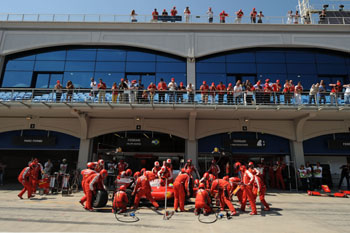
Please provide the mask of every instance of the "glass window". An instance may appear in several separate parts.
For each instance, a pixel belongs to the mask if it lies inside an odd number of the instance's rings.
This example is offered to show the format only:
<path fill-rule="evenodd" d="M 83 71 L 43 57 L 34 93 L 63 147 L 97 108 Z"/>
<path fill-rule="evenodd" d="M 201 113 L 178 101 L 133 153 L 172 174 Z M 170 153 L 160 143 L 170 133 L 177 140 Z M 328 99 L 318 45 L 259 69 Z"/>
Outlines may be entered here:
<path fill-rule="evenodd" d="M 264 83 L 266 79 L 270 79 L 270 82 L 274 83 L 277 81 L 275 80 L 280 80 L 280 83 L 283 85 L 284 84 L 286 79 L 287 79 L 287 75 L 285 74 L 268 74 L 264 73 L 266 74 L 258 74 L 257 76 L 257 80 L 259 80 Z"/>
<path fill-rule="evenodd" d="M 345 60 L 344 57 L 335 55 L 321 53 L 317 53 L 315 54 L 316 58 L 316 61 L 319 63 L 336 63 L 345 64 Z"/>
<path fill-rule="evenodd" d="M 142 82 L 142 83 L 145 87 L 147 90 L 147 88 L 151 82 L 156 83 L 156 80 L 155 75 L 143 75 L 141 76 Z"/>
<path fill-rule="evenodd" d="M 124 72 L 125 70 L 125 62 L 110 62 L 104 61 L 106 62 L 96 62 L 96 67 L 95 71 L 98 72 Z"/>
<path fill-rule="evenodd" d="M 226 61 L 229 62 L 242 62 L 251 63 L 255 62 L 255 53 L 253 52 L 243 52 L 245 53 L 240 53 L 230 54 L 226 56 Z"/>
<path fill-rule="evenodd" d="M 91 77 L 93 77 L 94 73 L 90 72 L 65 72 L 64 74 L 64 78 L 62 86 L 66 87 L 66 83 L 70 80 L 73 84 L 75 88 L 90 88 Z"/>
<path fill-rule="evenodd" d="M 126 67 L 126 72 L 137 72 L 150 73 L 154 73 L 155 71 L 155 62 L 127 62 Z"/>
<path fill-rule="evenodd" d="M 184 60 L 182 59 L 178 59 L 170 57 L 159 55 L 157 55 L 156 58 L 157 61 L 160 62 L 184 62 Z"/>
<path fill-rule="evenodd" d="M 34 70 L 37 71 L 64 71 L 65 62 L 63 61 L 36 61 Z"/>
<path fill-rule="evenodd" d="M 50 74 L 38 74 L 37 76 L 36 85 L 35 83 L 35 88 L 48 88 L 50 76 Z"/>
<path fill-rule="evenodd" d="M 226 83 L 226 74 L 222 74 L 216 73 L 218 74 L 197 74 L 196 86 L 194 87 L 197 89 L 199 89 L 203 82 L 204 81 L 206 81 L 209 86 L 210 86 L 213 81 L 216 85 L 221 81 L 224 83 Z"/>
<path fill-rule="evenodd" d="M 2 86 L 3 87 L 29 87 L 31 86 L 32 76 L 32 72 L 26 72 L 10 71 L 6 71 L 4 75 Z"/>
<path fill-rule="evenodd" d="M 196 68 L 197 72 L 200 73 L 226 73 L 226 64 L 224 63 L 197 63 Z"/>
<path fill-rule="evenodd" d="M 211 57 L 203 59 L 201 59 L 196 63 L 200 63 L 215 62 L 225 62 L 226 60 L 225 58 L 227 57 L 224 55 L 221 56 Z"/>
<path fill-rule="evenodd" d="M 347 75 L 346 65 L 336 64 L 319 64 L 318 63 L 317 68 L 319 74 L 337 75 Z"/>
<path fill-rule="evenodd" d="M 65 70 L 68 71 L 94 71 L 95 67 L 95 62 L 77 62 L 67 61 L 66 63 Z"/>
<path fill-rule="evenodd" d="M 28 55 L 30 56 L 25 56 L 13 59 L 15 61 L 31 60 L 35 60 L 36 56 L 37 55 Z"/>
<path fill-rule="evenodd" d="M 64 50 L 60 50 L 62 51 L 57 51 L 42 53 L 36 55 L 36 60 L 54 60 L 56 61 L 61 60 L 65 60 L 66 58 L 66 51 Z"/>
<path fill-rule="evenodd" d="M 54 87 L 56 84 L 58 80 L 62 83 L 63 79 L 63 74 L 51 74 L 50 80 L 49 83 L 49 88 L 54 88 Z"/>
<path fill-rule="evenodd" d="M 298 52 L 300 53 L 291 52 L 287 52 L 286 55 L 286 62 L 289 63 L 315 63 L 315 57 L 314 53 Z"/>
<path fill-rule="evenodd" d="M 227 73 L 244 74 L 256 73 L 256 64 L 254 63 L 227 63 Z"/>
<path fill-rule="evenodd" d="M 96 58 L 96 51 L 95 49 L 89 50 L 91 49 L 73 49 L 67 51 L 67 60 L 82 61 L 94 61 Z"/>
<path fill-rule="evenodd" d="M 123 78 L 124 78 L 124 73 L 108 73 L 96 72 L 94 76 L 96 82 L 99 82 L 99 79 L 102 78 L 103 80 L 103 82 L 105 82 L 107 86 L 107 88 L 111 88 L 114 82 L 116 82 L 118 84 L 120 83 L 120 79 Z"/>
<path fill-rule="evenodd" d="M 257 69 L 258 73 L 286 73 L 286 64 L 257 64 Z"/>
<path fill-rule="evenodd" d="M 288 73 L 297 74 L 316 74 L 317 72 L 316 65 L 314 64 L 288 64 L 287 62 L 287 69 Z"/>
<path fill-rule="evenodd" d="M 272 52 L 258 51 L 260 52 L 256 52 L 256 62 L 261 63 L 285 63 L 285 56 L 284 52 Z"/>
<path fill-rule="evenodd" d="M 171 63 L 161 62 L 157 62 L 156 65 L 156 72 L 186 72 L 186 63 Z"/>
<path fill-rule="evenodd" d="M 155 61 L 156 59 L 156 55 L 149 53 L 134 51 L 128 51 L 127 54 L 127 61 Z"/>
<path fill-rule="evenodd" d="M 11 60 L 7 62 L 6 69 L 9 70 L 28 71 L 32 71 L 34 66 L 34 61 L 27 61 Z"/>
<path fill-rule="evenodd" d="M 100 61 L 125 61 L 126 57 L 126 51 L 121 50 L 107 49 L 98 49 L 97 52 L 97 60 Z"/>

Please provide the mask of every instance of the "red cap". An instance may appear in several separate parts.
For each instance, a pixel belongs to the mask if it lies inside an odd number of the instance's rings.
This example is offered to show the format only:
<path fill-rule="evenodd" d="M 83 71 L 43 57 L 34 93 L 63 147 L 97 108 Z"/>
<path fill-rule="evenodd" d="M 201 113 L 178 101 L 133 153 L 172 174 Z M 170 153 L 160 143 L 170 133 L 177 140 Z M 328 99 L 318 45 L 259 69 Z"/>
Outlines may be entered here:
<path fill-rule="evenodd" d="M 125 81 L 123 80 L 125 79 L 121 78 L 121 82 Z"/>
<path fill-rule="evenodd" d="M 337 85 L 341 85 L 341 82 L 339 81 L 338 80 Z"/>
<path fill-rule="evenodd" d="M 166 162 L 166 163 L 171 164 L 171 159 L 167 159 Z"/>
<path fill-rule="evenodd" d="M 59 82 L 61 81 L 57 80 L 57 84 L 61 83 Z"/>
<path fill-rule="evenodd" d="M 126 191 L 126 187 L 127 186 L 123 185 L 118 189 L 121 191 Z"/>
<path fill-rule="evenodd" d="M 206 81 L 203 81 L 203 85 L 206 85 Z"/>
<path fill-rule="evenodd" d="M 265 82 L 269 82 L 271 80 L 267 79 L 266 78 Z"/>
<path fill-rule="evenodd" d="M 228 181 L 229 181 L 229 176 L 225 176 L 224 175 L 223 180 Z"/>
<path fill-rule="evenodd" d="M 183 86 L 183 82 L 180 82 L 180 86 Z"/>
<path fill-rule="evenodd" d="M 175 78 L 171 78 L 171 81 L 175 81 Z"/>
<path fill-rule="evenodd" d="M 280 81 L 281 80 L 276 80 L 276 83 L 279 83 Z"/>
<path fill-rule="evenodd" d="M 254 163 L 253 162 L 249 162 L 248 165 L 249 166 L 254 166 Z"/>
<path fill-rule="evenodd" d="M 215 86 L 215 83 L 213 81 L 211 85 L 214 86 Z"/>
<path fill-rule="evenodd" d="M 228 83 L 230 84 L 227 86 L 232 87 L 232 83 Z"/>
<path fill-rule="evenodd" d="M 257 85 L 260 85 L 262 83 L 259 81 L 258 80 Z"/>

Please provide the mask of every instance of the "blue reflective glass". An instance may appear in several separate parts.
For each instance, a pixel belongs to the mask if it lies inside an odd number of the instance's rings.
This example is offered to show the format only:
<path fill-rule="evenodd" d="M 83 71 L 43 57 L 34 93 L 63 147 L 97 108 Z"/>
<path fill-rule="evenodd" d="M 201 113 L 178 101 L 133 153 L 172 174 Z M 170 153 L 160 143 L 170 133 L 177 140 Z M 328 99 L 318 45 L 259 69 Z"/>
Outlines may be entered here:
<path fill-rule="evenodd" d="M 101 49 L 97 50 L 97 61 L 125 61 L 126 57 L 126 51 L 121 50 L 105 49 Z"/>
<path fill-rule="evenodd" d="M 34 61 L 26 61 L 12 60 L 9 60 L 6 66 L 6 70 L 10 70 L 27 71 L 32 71 L 34 66 Z"/>
<path fill-rule="evenodd" d="M 12 60 L 17 61 L 32 60 L 35 60 L 36 56 L 37 55 L 28 55 L 30 56 L 25 56 L 14 59 Z"/>
<path fill-rule="evenodd" d="M 32 72 L 26 72 L 10 71 L 6 71 L 4 75 L 2 86 L 3 87 L 30 87 L 32 79 Z"/>
<path fill-rule="evenodd" d="M 36 59 L 37 60 L 55 60 L 53 61 L 65 60 L 66 58 L 66 51 L 64 50 L 60 51 L 56 51 L 43 53 L 37 54 Z"/>
<path fill-rule="evenodd" d="M 197 63 L 196 66 L 196 71 L 199 73 L 226 73 L 226 64 L 224 63 Z"/>
<path fill-rule="evenodd" d="M 96 58 L 96 50 L 82 49 L 83 50 L 76 49 L 78 50 L 68 50 L 67 53 L 67 60 L 73 60 L 78 61 L 76 60 L 83 61 L 94 61 Z"/>
<path fill-rule="evenodd" d="M 116 82 L 118 84 L 120 83 L 120 79 L 123 78 L 124 78 L 124 73 L 108 73 L 96 72 L 94 76 L 97 83 L 101 77 L 103 80 L 103 82 L 105 82 L 107 86 L 107 88 L 111 88 L 114 82 Z"/>
<path fill-rule="evenodd" d="M 143 75 L 141 76 L 142 82 L 142 83 L 145 87 L 146 88 L 148 87 L 151 82 L 156 83 L 156 80 L 155 75 Z"/>
<path fill-rule="evenodd" d="M 247 74 L 256 73 L 256 64 L 254 63 L 227 63 L 227 73 L 243 74 Z"/>
<path fill-rule="evenodd" d="M 64 71 L 65 63 L 64 61 L 36 61 L 34 70 L 37 71 Z"/>
<path fill-rule="evenodd" d="M 50 74 L 38 74 L 37 76 L 36 85 L 35 83 L 35 88 L 48 88 L 49 81 L 50 77 Z"/>
<path fill-rule="evenodd" d="M 211 57 L 203 59 L 201 59 L 196 63 L 203 63 L 218 62 L 225 62 L 226 60 L 226 56 L 224 55 L 221 56 Z"/>
<path fill-rule="evenodd" d="M 345 64 L 345 58 L 342 56 L 333 55 L 329 54 L 320 53 L 316 53 L 315 55 L 316 57 L 316 61 L 319 63 L 332 63 L 337 64 L 335 63 L 341 64 Z"/>
<path fill-rule="evenodd" d="M 156 59 L 156 55 L 148 53 L 135 51 L 128 51 L 127 54 L 127 61 L 155 61 Z"/>
<path fill-rule="evenodd" d="M 96 62 L 96 66 L 95 71 L 98 72 L 124 72 L 125 70 L 125 62 L 108 62 L 104 61 L 106 62 Z"/>
<path fill-rule="evenodd" d="M 256 52 L 256 62 L 261 63 L 285 63 L 285 56 L 284 52 L 264 52 L 258 51 L 260 52 Z"/>
<path fill-rule="evenodd" d="M 56 86 L 57 81 L 60 81 L 62 84 L 63 78 L 63 74 L 50 74 L 49 88 L 54 88 L 55 84 Z"/>
<path fill-rule="evenodd" d="M 258 62 L 257 67 L 258 74 L 259 73 L 286 73 L 286 64 L 259 64 Z"/>
<path fill-rule="evenodd" d="M 161 62 L 157 62 L 156 65 L 156 72 L 186 72 L 186 63 L 175 63 Z"/>
<path fill-rule="evenodd" d="M 285 74 L 274 74 L 272 73 L 268 74 L 264 73 L 266 74 L 258 74 L 257 76 L 257 80 L 261 80 L 260 81 L 265 83 L 266 78 L 271 80 L 269 81 L 273 83 L 276 82 L 276 80 L 280 80 L 280 83 L 283 85 L 284 84 L 286 79 L 287 79 L 287 75 Z"/>
<path fill-rule="evenodd" d="M 316 74 L 317 72 L 316 65 L 314 64 L 288 64 L 287 62 L 287 69 L 288 73 L 297 74 Z"/>
<path fill-rule="evenodd" d="M 161 55 L 157 55 L 156 57 L 156 61 L 161 62 L 186 62 L 183 60 L 170 57 L 163 56 Z"/>
<path fill-rule="evenodd" d="M 250 63 L 254 63 L 255 61 L 255 53 L 253 52 L 243 52 L 245 53 L 240 53 L 230 54 L 226 56 L 226 61 L 229 62 L 237 62 Z"/>
<path fill-rule="evenodd" d="M 289 63 L 315 63 L 315 57 L 314 53 L 309 53 L 303 52 L 305 53 L 300 52 L 300 53 L 291 52 L 287 52 L 286 55 L 286 62 Z"/>
<path fill-rule="evenodd" d="M 91 76 L 92 78 L 94 74 L 91 72 L 65 72 L 62 86 L 66 87 L 66 83 L 70 80 L 73 84 L 75 88 L 90 88 L 90 82 Z"/>
<path fill-rule="evenodd" d="M 95 66 L 95 62 L 77 62 L 67 61 L 66 63 L 65 70 L 68 71 L 94 71 Z"/>
<path fill-rule="evenodd" d="M 180 82 L 183 82 L 185 86 L 187 82 L 187 77 L 185 73 L 157 73 L 156 76 L 156 83 L 160 82 L 160 78 L 164 78 L 162 79 L 168 84 L 171 80 L 171 78 L 175 78 L 175 81 L 179 86 Z M 145 87 L 147 85 L 148 87 L 149 83 L 144 83 Z"/>
<path fill-rule="evenodd" d="M 347 71 L 346 66 L 339 64 L 319 64 L 318 63 L 317 68 L 319 74 L 338 75 L 347 75 Z"/>
<path fill-rule="evenodd" d="M 204 81 L 206 81 L 209 86 L 210 86 L 213 81 L 216 84 L 218 84 L 220 81 L 226 83 L 226 74 L 218 73 L 215 74 L 197 74 L 196 86 L 194 87 L 197 89 L 199 89 L 203 82 Z"/>
<path fill-rule="evenodd" d="M 126 72 L 155 72 L 155 62 L 127 62 L 126 67 Z"/>

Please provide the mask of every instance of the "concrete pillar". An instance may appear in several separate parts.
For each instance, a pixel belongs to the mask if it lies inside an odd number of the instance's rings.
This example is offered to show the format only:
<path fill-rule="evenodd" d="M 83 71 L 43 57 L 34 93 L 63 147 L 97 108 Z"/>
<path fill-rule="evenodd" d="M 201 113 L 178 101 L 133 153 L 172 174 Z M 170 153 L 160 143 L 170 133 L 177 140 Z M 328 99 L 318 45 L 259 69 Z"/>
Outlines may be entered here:
<path fill-rule="evenodd" d="M 198 168 L 198 140 L 186 140 L 185 147 L 185 161 L 186 163 L 187 159 L 192 159 L 192 163 Z"/>
<path fill-rule="evenodd" d="M 0 77 L 2 77 L 4 70 L 3 71 L 4 67 L 5 61 L 5 56 L 0 56 Z"/>
<path fill-rule="evenodd" d="M 187 86 L 190 83 L 192 83 L 193 87 L 194 85 L 196 89 L 200 88 L 195 86 L 196 84 L 196 67 L 195 58 L 187 58 Z"/>
<path fill-rule="evenodd" d="M 298 169 L 302 164 L 305 165 L 304 153 L 303 148 L 303 142 L 293 141 L 291 139 L 290 144 L 290 148 L 292 161 L 296 162 L 295 163 L 295 168 Z"/>
<path fill-rule="evenodd" d="M 85 169 L 86 167 L 87 162 L 89 162 L 90 155 L 92 151 L 92 139 L 81 139 L 80 144 L 79 154 L 78 161 L 77 169 Z"/>

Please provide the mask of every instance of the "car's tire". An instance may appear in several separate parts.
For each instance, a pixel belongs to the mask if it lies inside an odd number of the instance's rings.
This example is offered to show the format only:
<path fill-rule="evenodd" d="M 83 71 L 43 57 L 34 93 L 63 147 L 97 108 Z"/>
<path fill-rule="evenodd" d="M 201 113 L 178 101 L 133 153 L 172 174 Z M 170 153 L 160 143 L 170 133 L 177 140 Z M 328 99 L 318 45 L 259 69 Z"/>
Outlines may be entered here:
<path fill-rule="evenodd" d="M 98 208 L 105 207 L 108 201 L 108 194 L 106 190 L 98 190 L 96 194 L 95 198 L 93 198 L 92 206 L 95 208 Z"/>

